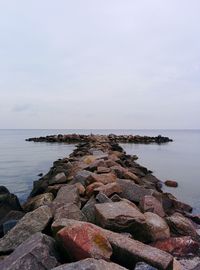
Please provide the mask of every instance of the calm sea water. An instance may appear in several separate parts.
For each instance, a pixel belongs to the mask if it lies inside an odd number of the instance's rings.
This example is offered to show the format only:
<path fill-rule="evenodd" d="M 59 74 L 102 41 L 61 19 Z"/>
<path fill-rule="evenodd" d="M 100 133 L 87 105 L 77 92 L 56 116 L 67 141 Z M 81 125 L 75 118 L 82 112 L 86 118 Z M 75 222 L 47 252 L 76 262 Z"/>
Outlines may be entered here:
<path fill-rule="evenodd" d="M 26 142 L 25 139 L 30 137 L 51 135 L 52 134 L 77 133 L 88 134 L 92 133 L 97 134 L 107 134 L 111 133 L 120 134 L 134 134 L 156 136 L 160 134 L 164 136 L 168 136 L 174 140 L 174 142 L 163 145 L 122 144 L 128 154 L 135 154 L 139 156 L 138 162 L 152 170 L 156 176 L 162 180 L 171 179 L 178 181 L 179 187 L 175 189 L 169 188 L 165 188 L 165 190 L 171 192 L 179 199 L 191 204 L 194 208 L 194 212 L 200 212 L 200 130 L 0 130 L 0 185 L 5 185 L 12 192 L 19 196 L 21 200 L 25 199 L 29 193 L 32 187 L 33 181 L 38 179 L 38 174 L 47 172 L 55 160 L 69 155 L 73 150 L 75 146 L 73 145 Z"/>

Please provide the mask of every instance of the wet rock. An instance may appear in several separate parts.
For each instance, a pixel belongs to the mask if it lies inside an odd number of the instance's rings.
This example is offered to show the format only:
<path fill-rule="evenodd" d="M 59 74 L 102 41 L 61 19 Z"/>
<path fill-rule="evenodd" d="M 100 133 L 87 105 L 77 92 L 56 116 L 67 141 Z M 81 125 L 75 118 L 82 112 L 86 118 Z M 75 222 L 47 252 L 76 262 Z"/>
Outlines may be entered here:
<path fill-rule="evenodd" d="M 112 249 L 108 241 L 104 235 L 101 230 L 96 227 L 92 226 L 92 224 L 84 223 L 82 224 L 74 224 L 73 226 L 64 228 L 59 231 L 57 235 L 58 242 L 72 260 L 81 260 L 86 258 L 90 258 L 101 259 L 109 260 L 112 253 Z"/>
<path fill-rule="evenodd" d="M 3 186 L 1 186 L 0 189 L 0 223 L 2 218 L 3 219 L 11 210 L 14 210 L 21 211 L 22 209 L 18 199 L 16 195 L 12 194 L 8 191 L 8 189 Z"/>
<path fill-rule="evenodd" d="M 86 221 L 86 217 L 85 216 L 81 211 L 77 205 L 71 203 L 67 203 L 60 207 L 55 209 L 54 216 L 54 220 L 64 218 L 73 219 L 75 220 Z"/>
<path fill-rule="evenodd" d="M 179 212 L 183 212 L 183 213 L 187 212 L 191 212 L 192 211 L 192 207 L 189 205 L 185 203 L 178 201 L 172 194 L 168 193 L 162 193 L 162 199 L 163 207 L 165 212 L 170 215 L 177 211 Z"/>
<path fill-rule="evenodd" d="M 122 191 L 121 187 L 120 186 L 120 185 L 115 182 L 111 183 L 108 184 L 104 185 L 103 185 L 94 189 L 94 191 L 96 194 L 102 192 L 100 193 L 104 193 L 104 194 L 109 197 L 110 196 L 114 194 L 115 193 L 116 193 L 120 194 Z"/>
<path fill-rule="evenodd" d="M 0 239 L 0 254 L 4 253 L 8 253 L 12 251 L 17 248 L 20 244 L 26 240 L 31 236 L 37 232 L 42 232 L 46 227 L 50 221 L 52 217 L 51 209 L 47 206 L 43 206 L 38 208 L 32 212 L 27 213 L 17 224 L 14 228 L 9 231 L 4 237 Z"/>
<path fill-rule="evenodd" d="M 171 232 L 172 232 L 176 235 L 181 236 L 190 236 L 197 237 L 197 233 L 194 226 L 190 220 L 182 215 L 183 214 L 177 213 L 175 213 L 171 216 L 166 218 L 166 220 L 170 228 Z"/>
<path fill-rule="evenodd" d="M 80 209 L 81 205 L 79 193 L 79 191 L 76 185 L 67 185 L 65 186 L 60 188 L 58 192 L 56 197 L 53 202 L 55 204 L 65 204 L 69 203 L 76 204 Z"/>
<path fill-rule="evenodd" d="M 173 255 L 174 256 L 181 257 L 198 254 L 199 252 L 200 247 L 200 243 L 192 239 L 192 237 L 188 236 L 184 236 L 186 237 L 175 237 L 155 242 L 151 245 L 153 246 L 160 249 L 165 251 Z"/>
<path fill-rule="evenodd" d="M 89 259 L 81 260 L 81 261 L 68 264 L 62 265 L 51 270 L 81 270 L 85 269 L 90 270 L 125 270 L 127 269 L 123 267 L 116 264 L 115 263 L 107 262 L 101 259 L 99 260 L 88 258 Z"/>
<path fill-rule="evenodd" d="M 116 177 L 113 173 L 97 174 L 93 173 L 88 177 L 87 182 L 87 184 L 90 184 L 95 182 L 99 182 L 105 184 L 111 183 L 116 181 L 117 178 Z"/>
<path fill-rule="evenodd" d="M 64 183 L 66 183 L 67 179 L 66 175 L 64 174 L 66 173 L 61 172 L 57 174 L 53 177 L 54 178 L 49 179 L 49 185 L 59 184 Z"/>
<path fill-rule="evenodd" d="M 140 226 L 145 223 L 145 216 L 138 210 L 136 206 L 135 207 L 124 201 L 119 201 L 121 202 L 104 203 L 95 205 L 96 215 L 96 220 L 97 224 L 104 228 L 116 231 L 123 232 L 128 232 L 132 233 L 136 228 L 138 231 Z"/>
<path fill-rule="evenodd" d="M 138 262 L 140 263 L 137 263 L 134 269 L 135 270 L 157 270 L 157 268 L 155 268 L 143 262 Z"/>
<path fill-rule="evenodd" d="M 145 195 L 145 196 L 141 198 L 139 205 L 141 210 L 144 212 L 152 212 L 160 216 L 160 217 L 164 217 L 165 215 L 165 213 L 162 205 L 160 201 L 159 201 L 154 197 L 150 195 Z"/>
<path fill-rule="evenodd" d="M 8 232 L 8 228 L 12 227 L 12 225 L 16 224 L 24 215 L 26 213 L 20 212 L 22 211 L 17 211 L 13 210 L 9 212 L 5 217 L 1 219 L 0 228 L 0 237 L 4 237 L 2 236 L 4 235 Z"/>
<path fill-rule="evenodd" d="M 8 189 L 4 186 L 0 186 L 0 195 L 5 194 L 9 194 L 10 193 Z"/>
<path fill-rule="evenodd" d="M 28 200 L 23 206 L 24 211 L 29 212 L 34 210 L 41 206 L 46 205 L 53 201 L 54 197 L 52 193 L 44 193 L 28 199 Z"/>
<path fill-rule="evenodd" d="M 120 197 L 127 199 L 133 202 L 139 203 L 140 199 L 146 195 L 152 195 L 154 191 L 149 189 L 146 189 L 134 183 L 132 182 L 134 181 L 122 179 L 118 179 L 116 182 L 119 184 L 122 190 Z"/>
<path fill-rule="evenodd" d="M 178 183 L 176 181 L 172 180 L 166 180 L 165 183 L 166 186 L 171 187 L 178 187 Z"/>
<path fill-rule="evenodd" d="M 47 188 L 48 188 L 48 176 L 47 178 L 45 177 L 42 178 L 38 180 L 33 182 L 33 188 L 30 194 L 30 197 L 33 197 L 40 194 L 44 193 Z"/>
<path fill-rule="evenodd" d="M 46 235 L 40 233 L 36 233 L 16 248 L 16 250 L 9 256 L 0 262 L 0 269 L 3 270 L 20 270 L 18 269 L 41 270 L 51 269 L 54 267 L 58 266 L 59 264 L 57 260 L 57 253 L 55 247 L 55 241 L 50 237 Z"/>
<path fill-rule="evenodd" d="M 150 212 L 145 212 L 144 215 L 146 219 L 146 223 L 147 229 L 146 234 L 147 234 L 150 241 L 155 241 L 161 239 L 165 239 L 170 237 L 170 231 L 168 226 L 165 220 L 159 216 L 155 214 Z"/>

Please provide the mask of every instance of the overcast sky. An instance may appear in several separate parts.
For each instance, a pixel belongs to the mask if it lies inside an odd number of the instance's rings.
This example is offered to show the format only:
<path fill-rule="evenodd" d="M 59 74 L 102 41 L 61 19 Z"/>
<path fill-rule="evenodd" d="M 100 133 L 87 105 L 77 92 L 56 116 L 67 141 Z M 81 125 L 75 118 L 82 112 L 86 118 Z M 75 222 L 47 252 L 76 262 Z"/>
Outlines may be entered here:
<path fill-rule="evenodd" d="M 194 0 L 60 0 L 0 0 L 0 128 L 148 128 L 200 128 L 200 0 Z"/>

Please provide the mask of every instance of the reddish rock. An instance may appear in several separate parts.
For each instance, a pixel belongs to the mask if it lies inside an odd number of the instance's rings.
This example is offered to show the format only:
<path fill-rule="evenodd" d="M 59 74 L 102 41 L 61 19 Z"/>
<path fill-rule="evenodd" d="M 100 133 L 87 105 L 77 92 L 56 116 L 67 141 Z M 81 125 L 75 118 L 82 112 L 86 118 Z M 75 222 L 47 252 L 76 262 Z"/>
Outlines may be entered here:
<path fill-rule="evenodd" d="M 90 258 L 101 259 L 109 260 L 112 253 L 112 249 L 107 239 L 100 229 L 97 228 L 88 223 L 83 223 L 81 224 L 75 224 L 69 227 L 64 228 L 60 230 L 57 234 L 57 238 L 62 247 L 71 259 L 76 260 L 81 260 L 86 258 Z"/>
<path fill-rule="evenodd" d="M 77 188 L 80 196 L 83 196 L 85 193 L 85 187 L 80 183 L 76 183 L 75 185 Z"/>
<path fill-rule="evenodd" d="M 106 184 L 110 183 L 115 182 L 117 178 L 116 177 L 113 173 L 97 174 L 93 173 L 88 177 L 87 182 L 89 184 L 95 182 L 100 182 L 104 184 Z"/>
<path fill-rule="evenodd" d="M 71 228 L 75 225 L 79 224 L 79 226 L 84 226 L 82 225 L 87 224 L 91 226 L 95 229 L 97 228 L 99 230 L 103 233 L 110 243 L 113 249 L 113 253 L 112 258 L 118 261 L 121 265 L 125 265 L 127 268 L 131 269 L 135 263 L 143 261 L 159 269 L 166 270 L 171 270 L 173 263 L 173 257 L 169 253 L 142 243 L 128 237 L 123 234 L 116 233 L 111 231 L 100 228 L 94 225 L 89 223 L 66 219 L 64 220 L 58 220 L 52 224 L 52 228 L 56 231 L 60 231 L 62 227 Z"/>
<path fill-rule="evenodd" d="M 91 197 L 93 194 L 95 189 L 100 187 L 103 186 L 103 183 L 99 182 L 95 182 L 87 186 L 85 193 L 87 197 Z"/>
<path fill-rule="evenodd" d="M 107 196 L 109 197 L 110 196 L 115 193 L 119 193 L 118 194 L 122 192 L 122 190 L 120 186 L 120 185 L 115 182 L 111 183 L 95 188 L 94 191 L 96 193 L 102 192 L 103 193 Z"/>
<path fill-rule="evenodd" d="M 171 238 L 164 240 L 158 241 L 152 244 L 152 246 L 153 246 L 160 249 L 165 251 L 173 255 L 173 256 L 182 257 L 190 255 L 194 255 L 199 253 L 200 245 L 200 243 L 196 241 L 195 241 L 191 238 L 193 237 L 187 236 L 183 237 L 177 237 Z"/>
<path fill-rule="evenodd" d="M 176 235 L 181 236 L 190 236 L 197 237 L 197 233 L 195 228 L 191 221 L 187 218 L 182 215 L 183 214 L 177 213 L 175 213 L 171 216 L 166 218 L 166 220 L 170 228 L 171 232 L 172 232 Z"/>
<path fill-rule="evenodd" d="M 178 183 L 176 181 L 172 180 L 166 180 L 165 183 L 166 186 L 171 187 L 178 187 Z"/>
<path fill-rule="evenodd" d="M 97 224 L 104 228 L 109 229 L 115 231 L 124 232 L 128 232 L 132 233 L 141 229 L 141 225 L 145 223 L 145 216 L 139 211 L 137 207 L 132 205 L 125 201 L 119 201 L 121 202 L 104 203 L 95 205 L 96 213 L 96 220 Z"/>
<path fill-rule="evenodd" d="M 144 195 L 146 196 L 142 197 L 139 203 L 140 209 L 144 212 L 152 212 L 160 216 L 160 217 L 164 217 L 165 215 L 165 213 L 162 205 L 160 201 L 159 201 L 154 197 L 150 195 Z"/>

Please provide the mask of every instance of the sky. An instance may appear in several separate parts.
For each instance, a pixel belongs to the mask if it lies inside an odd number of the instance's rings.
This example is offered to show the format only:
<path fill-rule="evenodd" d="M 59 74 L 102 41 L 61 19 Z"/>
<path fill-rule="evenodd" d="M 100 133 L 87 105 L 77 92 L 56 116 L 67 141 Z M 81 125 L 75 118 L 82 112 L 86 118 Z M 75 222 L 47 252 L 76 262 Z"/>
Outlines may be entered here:
<path fill-rule="evenodd" d="M 103 129 L 200 129 L 200 0 L 194 0 L 75 0 L 0 0 L 0 128 L 26 128 Z"/>

